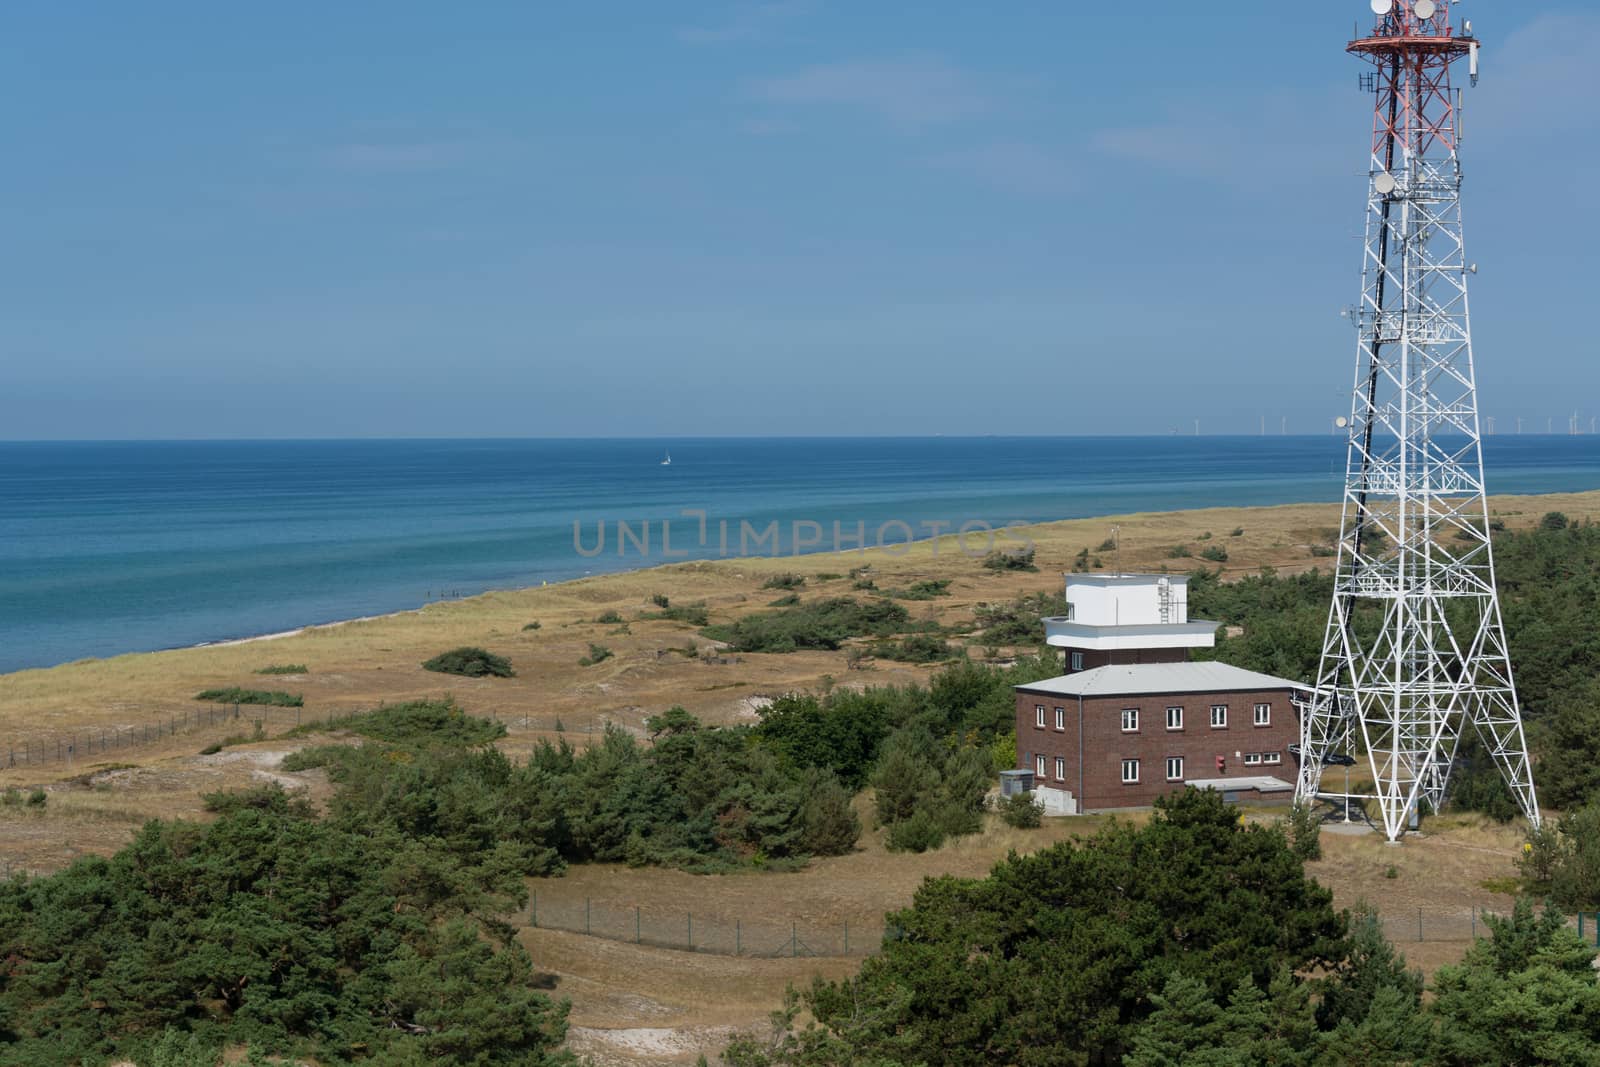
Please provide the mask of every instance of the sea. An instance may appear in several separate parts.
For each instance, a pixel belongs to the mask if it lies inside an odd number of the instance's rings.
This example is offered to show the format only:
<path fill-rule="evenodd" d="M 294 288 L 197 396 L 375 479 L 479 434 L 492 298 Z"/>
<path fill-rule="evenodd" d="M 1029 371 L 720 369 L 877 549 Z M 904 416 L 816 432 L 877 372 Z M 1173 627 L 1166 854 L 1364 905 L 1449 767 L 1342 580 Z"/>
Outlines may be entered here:
<path fill-rule="evenodd" d="M 1164 436 L 1160 437 L 961 437 L 381 440 L 0 443 L 0 672 L 286 631 L 302 626 L 415 608 L 431 601 L 685 559 L 851 549 L 964 530 L 970 549 L 1009 543 L 993 530 L 1007 525 L 1142 511 L 1338 500 L 1345 463 L 1345 442 L 1334 436 Z M 1600 436 L 1514 435 L 1483 440 L 1490 493 L 1540 493 L 1600 489 Z"/>

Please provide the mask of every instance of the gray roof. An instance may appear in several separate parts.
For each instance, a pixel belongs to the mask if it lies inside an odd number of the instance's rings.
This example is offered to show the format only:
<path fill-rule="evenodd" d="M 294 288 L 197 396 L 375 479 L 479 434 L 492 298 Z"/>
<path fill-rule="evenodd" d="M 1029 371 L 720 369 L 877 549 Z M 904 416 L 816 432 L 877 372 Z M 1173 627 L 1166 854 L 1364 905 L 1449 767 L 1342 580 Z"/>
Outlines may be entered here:
<path fill-rule="evenodd" d="M 1184 784 L 1203 789 L 1211 789 L 1224 792 L 1251 789 L 1255 789 L 1263 793 L 1288 791 L 1294 788 L 1292 784 L 1275 776 L 1246 776 L 1234 778 L 1208 779 L 1186 779 Z"/>
<path fill-rule="evenodd" d="M 1222 692 L 1311 687 L 1299 682 L 1251 671 L 1214 661 L 1103 666 L 1072 674 L 1016 686 L 1019 690 L 1074 697 L 1119 696 L 1203 692 Z"/>

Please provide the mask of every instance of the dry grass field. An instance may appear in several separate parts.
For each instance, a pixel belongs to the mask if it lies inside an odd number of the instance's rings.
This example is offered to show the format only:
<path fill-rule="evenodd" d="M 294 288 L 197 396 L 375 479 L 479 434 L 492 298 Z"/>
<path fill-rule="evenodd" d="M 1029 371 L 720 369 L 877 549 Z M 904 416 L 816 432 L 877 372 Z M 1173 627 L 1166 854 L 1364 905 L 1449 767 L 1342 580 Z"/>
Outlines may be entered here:
<path fill-rule="evenodd" d="M 712 645 L 691 626 L 642 618 L 658 594 L 678 605 L 704 601 L 714 622 L 760 609 L 782 593 L 760 586 L 784 571 L 807 576 L 803 597 L 852 595 L 850 569 L 867 566 L 880 590 L 934 578 L 951 580 L 950 596 L 905 604 L 913 615 L 963 630 L 976 604 L 1054 588 L 1081 549 L 1110 569 L 1114 559 L 1098 547 L 1119 524 L 1124 570 L 1188 569 L 1204 561 L 1167 557 L 1174 545 L 1220 544 L 1229 551 L 1224 571 L 1239 576 L 1269 565 L 1285 572 L 1329 564 L 1309 550 L 1330 540 L 1340 517 L 1335 505 L 1295 505 L 1269 508 L 1228 508 L 1057 522 L 1018 530 L 1037 547 L 1038 573 L 989 571 L 952 537 L 889 550 L 679 564 L 431 605 L 419 611 L 323 627 L 265 640 L 88 661 L 0 676 L 0 745 L 136 724 L 196 707 L 195 692 L 232 685 L 303 692 L 307 718 L 447 692 L 472 713 L 496 715 L 510 724 L 507 752 L 526 752 L 559 716 L 570 740 L 606 722 L 640 732 L 645 718 L 677 703 L 715 724 L 752 719 L 763 697 L 832 684 L 865 686 L 923 679 L 931 669 L 881 661 L 852 671 L 842 651 L 690 658 L 671 650 Z M 733 1030 L 760 1025 L 788 983 L 851 973 L 859 960 L 839 958 L 750 958 L 677 950 L 531 928 L 523 935 L 536 960 L 573 1004 L 573 1044 L 600 1063 L 692 1062 L 701 1051 L 714 1055 Z M 922 855 L 891 854 L 870 831 L 854 855 L 816 861 L 800 872 L 696 876 L 668 870 L 590 866 L 532 886 L 544 907 L 642 908 L 664 916 L 693 912 L 709 923 L 738 919 L 873 929 L 930 874 L 981 875 L 1009 850 L 1028 851 L 1093 829 L 1101 820 L 1050 820 L 1038 831 L 1014 831 L 994 821 L 983 833 Z M 45 789 L 45 806 L 0 805 L 0 870 L 56 870 L 80 855 L 112 853 L 149 817 L 203 817 L 200 794 L 269 779 L 327 795 L 321 773 L 287 774 L 276 766 L 291 745 L 269 739 L 198 756 L 201 746 L 241 729 L 235 722 L 67 764 L 0 770 L 0 788 Z M 1413 963 L 1429 970 L 1461 954 L 1474 908 L 1505 909 L 1510 899 L 1483 886 L 1511 874 L 1518 831 L 1469 818 L 1445 817 L 1396 847 L 1375 836 L 1323 833 L 1324 858 L 1310 867 L 1346 907 L 1362 897 L 1380 902 L 1391 932 Z M 1578 518 L 1600 518 L 1600 493 L 1492 499 L 1491 510 L 1513 528 L 1531 526 L 1550 509 Z M 426 673 L 419 663 L 439 652 L 468 643 L 510 657 L 516 678 L 476 680 Z M 615 656 L 592 667 L 579 666 L 591 643 L 607 645 Z M 303 676 L 258 676 L 262 666 L 304 663 Z M 1406 939 L 1423 908 L 1426 940 Z M 626 626 L 594 621 L 608 610 L 621 614 Z"/>

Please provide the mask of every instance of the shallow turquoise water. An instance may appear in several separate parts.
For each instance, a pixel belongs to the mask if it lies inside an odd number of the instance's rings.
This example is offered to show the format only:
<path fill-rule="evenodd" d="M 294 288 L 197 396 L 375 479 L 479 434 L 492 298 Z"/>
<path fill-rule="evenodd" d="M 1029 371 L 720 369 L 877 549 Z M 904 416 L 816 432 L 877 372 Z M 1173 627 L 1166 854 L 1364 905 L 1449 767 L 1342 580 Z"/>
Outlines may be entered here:
<path fill-rule="evenodd" d="M 774 541 L 753 539 L 777 522 L 777 551 L 791 551 L 794 533 L 831 548 L 835 521 L 847 537 L 862 528 L 869 543 L 928 535 L 931 523 L 1012 523 L 1133 511 L 1337 500 L 1344 466 L 1343 441 L 1330 437 L 909 438 L 81 443 L 0 443 L 0 670 L 279 631 L 307 624 L 414 607 L 446 591 L 467 594 L 662 562 L 661 523 L 669 522 L 673 555 L 738 554 L 744 522 L 746 551 L 771 552 Z M 1485 440 L 1490 492 L 1574 491 L 1600 487 L 1600 437 L 1526 436 Z M 618 545 L 617 522 L 627 522 L 633 537 Z M 651 532 L 648 557 L 638 549 L 645 524 Z M 706 512 L 705 544 L 698 520 L 686 508 Z M 604 522 L 604 550 L 592 553 Z"/>

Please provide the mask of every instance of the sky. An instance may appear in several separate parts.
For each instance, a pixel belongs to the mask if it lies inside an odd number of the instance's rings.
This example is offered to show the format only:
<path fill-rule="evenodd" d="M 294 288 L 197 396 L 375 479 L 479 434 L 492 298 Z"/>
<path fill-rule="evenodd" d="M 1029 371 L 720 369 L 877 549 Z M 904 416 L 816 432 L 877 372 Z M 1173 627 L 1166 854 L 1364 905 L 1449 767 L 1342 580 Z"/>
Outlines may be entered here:
<path fill-rule="evenodd" d="M 1356 340 L 1340 309 L 1357 301 L 1372 96 L 1358 91 L 1359 62 L 1342 51 L 1367 1 L 1099 4 L 769 0 L 755 3 L 289 2 L 268 5 L 79 3 L 7 6 L 0 26 L 0 439 L 1018 433 L 1201 433 L 1322 432 L 1348 407 Z M 1600 413 L 1600 365 L 1588 321 L 1599 246 L 1600 3 L 1467 0 L 1456 7 L 1484 41 L 1482 83 L 1467 94 L 1464 197 L 1481 411 L 1534 428 Z"/>

